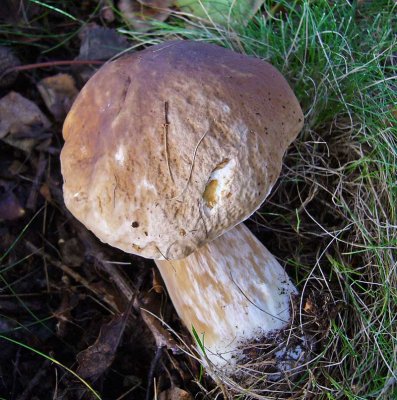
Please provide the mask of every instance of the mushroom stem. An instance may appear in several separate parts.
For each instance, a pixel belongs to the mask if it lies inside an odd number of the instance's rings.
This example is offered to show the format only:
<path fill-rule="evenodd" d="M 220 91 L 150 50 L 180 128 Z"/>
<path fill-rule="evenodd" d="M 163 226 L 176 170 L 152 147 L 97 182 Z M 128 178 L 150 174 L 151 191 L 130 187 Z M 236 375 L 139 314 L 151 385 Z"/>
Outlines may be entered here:
<path fill-rule="evenodd" d="M 178 260 L 155 260 L 177 312 L 183 322 L 190 331 L 193 327 L 202 340 L 206 350 L 205 359 L 228 374 L 229 368 L 232 374 L 235 366 L 244 356 L 244 350 L 249 344 L 256 343 L 262 338 L 271 336 L 291 322 L 291 298 L 297 291 L 282 267 L 275 258 L 242 223 L 208 243 L 184 259 Z"/>

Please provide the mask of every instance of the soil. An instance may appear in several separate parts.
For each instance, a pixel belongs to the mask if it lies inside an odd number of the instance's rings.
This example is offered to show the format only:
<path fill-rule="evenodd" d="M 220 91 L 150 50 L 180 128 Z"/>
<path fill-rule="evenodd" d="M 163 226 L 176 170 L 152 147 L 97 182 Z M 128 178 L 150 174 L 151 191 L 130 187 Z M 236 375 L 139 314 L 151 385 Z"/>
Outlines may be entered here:
<path fill-rule="evenodd" d="M 0 294 L 0 399 L 88 399 L 96 397 L 80 379 L 92 386 L 105 399 L 145 399 L 176 386 L 180 393 L 198 393 L 199 387 L 191 382 L 199 375 L 199 365 L 184 355 L 166 329 L 155 319 L 142 314 L 142 306 L 163 318 L 190 343 L 190 339 L 182 327 L 155 272 L 153 262 L 118 251 L 101 243 L 70 215 L 63 203 L 59 156 L 62 145 L 62 120 L 75 95 L 97 66 L 130 43 L 116 33 L 109 10 L 104 14 L 96 1 L 84 1 L 78 6 L 69 6 L 65 11 L 89 23 L 81 35 L 81 25 L 56 12 L 41 9 L 27 2 L 6 1 L 0 8 L 0 21 L 5 27 L 5 33 L 0 33 L 0 95 L 2 111 L 0 150 L 0 250 L 1 257 Z M 17 111 L 10 111 L 17 103 L 15 92 L 24 98 Z M 63 44 L 51 32 L 68 38 Z M 65 367 L 75 371 L 81 379 L 68 373 Z M 6 118 L 11 112 L 18 117 L 10 120 Z M 110 54 L 109 43 L 116 49 Z M 48 84 L 47 78 L 57 81 Z"/>

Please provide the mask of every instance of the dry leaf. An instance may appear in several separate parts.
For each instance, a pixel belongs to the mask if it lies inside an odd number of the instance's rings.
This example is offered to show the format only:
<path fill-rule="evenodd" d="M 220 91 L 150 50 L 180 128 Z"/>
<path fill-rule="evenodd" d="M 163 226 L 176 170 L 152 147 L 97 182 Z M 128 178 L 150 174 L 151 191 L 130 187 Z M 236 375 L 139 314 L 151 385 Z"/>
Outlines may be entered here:
<path fill-rule="evenodd" d="M 116 30 L 99 26 L 93 23 L 94 24 L 89 24 L 80 32 L 81 43 L 79 55 L 76 59 L 81 60 L 107 60 L 128 48 L 129 46 L 127 39 L 123 35 L 118 34 Z"/>
<path fill-rule="evenodd" d="M 161 392 L 158 398 L 160 400 L 193 400 L 193 398 L 191 394 L 175 386 L 174 386 L 169 389 L 165 391 Z"/>
<path fill-rule="evenodd" d="M 16 66 L 20 65 L 20 61 L 13 53 L 9 47 L 0 46 L 0 88 L 4 88 L 13 84 L 17 77 L 18 73 L 16 71 L 5 73 Z"/>
<path fill-rule="evenodd" d="M 109 368 L 113 361 L 126 325 L 125 314 L 121 314 L 114 317 L 111 321 L 106 324 L 102 325 L 99 335 L 95 343 L 77 355 L 77 360 L 79 364 L 77 372 L 82 378 L 88 378 L 92 380 L 96 380 L 100 376 Z"/>
<path fill-rule="evenodd" d="M 152 269 L 153 276 L 152 281 L 152 288 L 156 293 L 160 294 L 164 292 L 164 284 L 161 278 L 160 274 L 157 269 Z"/>
<path fill-rule="evenodd" d="M 113 10 L 114 6 L 113 1 L 111 0 L 105 0 L 101 6 L 100 11 L 100 15 L 106 22 L 110 23 L 114 22 L 115 18 L 116 18 Z"/>
<path fill-rule="evenodd" d="M 41 111 L 36 104 L 15 92 L 11 92 L 0 99 L 0 139 L 11 145 L 29 153 L 40 138 L 41 139 L 40 135 L 48 129 L 51 125 L 48 119 Z"/>
<path fill-rule="evenodd" d="M 313 302 L 310 297 L 306 300 L 306 302 L 303 308 L 306 313 L 312 313 L 314 310 L 314 306 Z"/>
<path fill-rule="evenodd" d="M 26 21 L 30 19 L 34 16 L 40 13 L 40 6 L 28 0 L 0 0 L 0 21 L 4 21 L 10 24 L 15 25 L 25 25 Z"/>
<path fill-rule="evenodd" d="M 125 18 L 132 26 L 136 30 L 143 32 L 147 31 L 152 28 L 150 21 L 154 20 L 165 21 L 171 13 L 170 8 L 173 4 L 173 0 L 119 0 L 118 7 L 123 14 Z"/>
<path fill-rule="evenodd" d="M 79 300 L 79 296 L 69 291 L 62 291 L 62 298 L 61 303 L 57 309 L 53 314 L 54 317 L 57 321 L 56 325 L 57 335 L 60 337 L 64 337 L 67 333 L 67 327 L 70 321 L 74 320 L 73 319 L 71 312 L 78 304 Z"/>
<path fill-rule="evenodd" d="M 135 308 L 140 309 L 141 315 L 145 323 L 152 333 L 158 348 L 166 347 L 174 353 L 172 354 L 179 354 L 181 351 L 171 334 L 156 315 L 161 315 L 161 297 L 154 292 L 141 292 L 140 299 L 134 303 Z"/>
<path fill-rule="evenodd" d="M 85 257 L 85 251 L 84 247 L 80 241 L 76 238 L 72 238 L 65 240 L 59 240 L 59 244 L 62 260 L 66 264 L 71 267 L 77 267 L 81 266 L 84 261 Z"/>
<path fill-rule="evenodd" d="M 47 183 L 45 183 L 40 187 L 39 192 L 44 199 L 49 203 L 53 203 L 53 201 L 50 189 Z"/>
<path fill-rule="evenodd" d="M 62 73 L 42 79 L 37 85 L 39 91 L 48 109 L 58 121 L 63 120 L 70 108 L 74 100 L 78 93 L 73 77 L 67 74 Z"/>
<path fill-rule="evenodd" d="M 25 214 L 25 211 L 21 205 L 18 199 L 11 190 L 9 186 L 4 182 L 0 182 L 0 220 L 13 220 L 17 219 L 21 217 Z"/>
<path fill-rule="evenodd" d="M 8 167 L 6 171 L 8 173 L 13 177 L 18 175 L 21 174 L 25 173 L 28 169 L 27 165 L 23 163 L 16 159 L 14 159 Z"/>
<path fill-rule="evenodd" d="M 80 33 L 79 36 L 81 40 L 80 51 L 76 60 L 107 60 L 129 48 L 130 46 L 126 38 L 113 29 L 102 27 L 94 23 L 90 23 L 85 26 Z M 97 67 L 90 66 L 84 65 L 86 66 L 76 66 L 75 68 L 78 72 L 83 82 L 87 81 L 93 74 L 96 71 Z"/>

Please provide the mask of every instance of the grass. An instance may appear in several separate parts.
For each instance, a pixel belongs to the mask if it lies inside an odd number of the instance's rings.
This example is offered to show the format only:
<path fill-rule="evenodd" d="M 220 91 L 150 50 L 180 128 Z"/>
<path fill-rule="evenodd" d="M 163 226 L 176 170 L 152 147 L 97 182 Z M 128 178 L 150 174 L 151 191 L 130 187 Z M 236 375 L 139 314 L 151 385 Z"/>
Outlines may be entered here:
<path fill-rule="evenodd" d="M 365 399 L 369 398 L 392 399 L 397 397 L 397 255 L 396 215 L 397 193 L 396 181 L 397 149 L 396 117 L 393 108 L 397 104 L 395 55 L 393 51 L 397 45 L 395 36 L 396 6 L 392 1 L 369 2 L 361 5 L 344 1 L 305 1 L 278 1 L 282 13 L 271 15 L 273 2 L 265 2 L 265 13 L 237 31 L 196 24 L 186 25 L 182 15 L 172 23 L 157 23 L 151 35 L 121 31 L 139 41 L 152 44 L 174 37 L 208 41 L 268 60 L 287 76 L 304 109 L 306 123 L 303 131 L 288 153 L 278 186 L 256 220 L 270 232 L 264 237 L 270 249 L 283 260 L 288 260 L 289 269 L 299 283 L 303 302 L 307 295 L 318 292 L 327 295 L 329 304 L 340 307 L 333 320 L 324 328 L 318 350 L 322 355 L 308 365 L 306 376 L 290 388 L 290 396 L 301 398 L 312 395 L 317 399 Z M 252 388 L 247 396 L 275 398 L 278 394 Z"/>
<path fill-rule="evenodd" d="M 269 241 L 271 250 L 277 254 L 277 243 L 286 234 L 290 240 L 287 251 L 279 251 L 280 259 L 289 259 L 301 284 L 302 299 L 311 287 L 326 292 L 335 304 L 341 303 L 345 306 L 332 323 L 326 335 L 323 356 L 309 366 L 310 385 L 307 390 L 319 398 L 336 399 L 345 396 L 352 399 L 375 398 L 392 398 L 397 395 L 397 337 L 396 308 L 397 304 L 396 225 L 396 163 L 397 149 L 396 120 L 393 110 L 396 100 L 396 88 L 393 84 L 396 74 L 393 50 L 396 46 L 394 25 L 396 5 L 389 1 L 359 6 L 341 0 L 332 5 L 325 1 L 309 2 L 280 1 L 285 13 L 270 17 L 270 1 L 267 5 L 268 13 L 256 19 L 239 31 L 230 32 L 217 28 L 200 29 L 183 25 L 158 24 L 152 36 L 133 35 L 135 39 L 154 43 L 176 35 L 186 38 L 214 42 L 270 61 L 288 77 L 305 111 L 305 128 L 287 157 L 283 175 L 278 187 L 261 213 L 268 229 L 277 226 L 279 237 Z"/>
<path fill-rule="evenodd" d="M 0 339 L 3 339 L 17 345 L 30 351 L 38 355 L 47 360 L 48 360 L 64 369 L 78 380 L 85 386 L 86 386 L 89 391 L 93 394 L 95 398 L 101 400 L 101 397 L 95 391 L 88 382 L 87 382 L 72 370 L 61 363 L 52 357 L 49 356 L 21 342 L 12 339 L 3 335 L 0 335 Z"/>
<path fill-rule="evenodd" d="M 286 263 L 288 271 L 300 288 L 302 308 L 311 297 L 324 307 L 317 309 L 316 355 L 298 380 L 285 382 L 289 389 L 284 395 L 289 398 L 342 399 L 397 399 L 397 220 L 396 215 L 397 193 L 397 128 L 396 38 L 397 6 L 394 1 L 385 0 L 362 2 L 311 0 L 265 0 L 262 12 L 247 24 L 232 29 L 205 24 L 200 20 L 178 12 L 165 22 L 153 22 L 153 30 L 144 33 L 131 31 L 120 19 L 118 31 L 134 40 L 134 46 L 149 45 L 176 38 L 208 41 L 267 60 L 280 69 L 289 81 L 301 103 L 305 114 L 305 126 L 297 141 L 289 149 L 281 177 L 269 200 L 255 217 L 252 227 L 273 253 Z M 73 10 L 48 2 L 33 1 L 35 4 L 48 3 L 45 12 L 58 8 L 58 13 L 74 23 L 74 34 L 56 36 L 37 31 L 33 42 L 43 53 L 55 48 L 59 39 L 65 47 L 83 24 Z M 246 392 L 229 392 L 237 398 L 278 398 L 276 385 L 269 389 L 254 385 Z M 22 32 L 4 41 L 14 44 L 24 37 Z M 2 31 L 7 33 L 12 28 L 3 26 Z M 43 45 L 42 36 L 48 41 Z"/>

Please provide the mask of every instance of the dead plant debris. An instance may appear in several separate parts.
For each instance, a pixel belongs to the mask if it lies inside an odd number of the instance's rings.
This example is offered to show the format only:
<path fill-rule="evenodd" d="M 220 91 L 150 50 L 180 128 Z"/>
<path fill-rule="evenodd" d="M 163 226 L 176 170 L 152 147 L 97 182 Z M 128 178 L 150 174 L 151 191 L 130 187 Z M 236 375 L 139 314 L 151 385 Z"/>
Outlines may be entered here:
<path fill-rule="evenodd" d="M 48 137 L 46 134 L 51 125 L 48 119 L 36 104 L 15 91 L 10 93 L 0 99 L 0 139 L 12 146 L 16 147 L 29 153 L 38 142 Z"/>
<path fill-rule="evenodd" d="M 63 73 L 44 78 L 38 82 L 37 87 L 48 109 L 57 121 L 62 121 L 64 117 L 65 117 L 78 93 L 74 78 L 68 74 Z"/>

